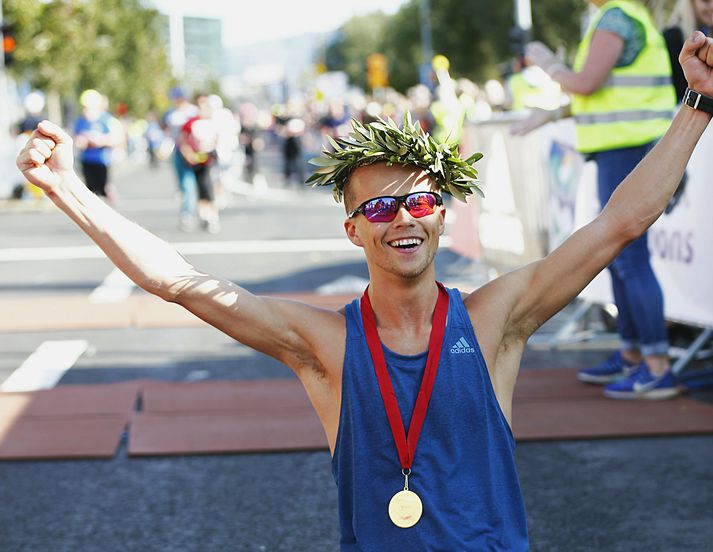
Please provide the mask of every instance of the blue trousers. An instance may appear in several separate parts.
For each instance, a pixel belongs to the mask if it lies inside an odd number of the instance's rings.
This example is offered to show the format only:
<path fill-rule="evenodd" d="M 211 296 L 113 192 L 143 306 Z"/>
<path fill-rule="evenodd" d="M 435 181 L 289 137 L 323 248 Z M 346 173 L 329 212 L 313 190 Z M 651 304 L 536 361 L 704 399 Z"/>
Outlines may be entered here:
<path fill-rule="evenodd" d="M 198 197 L 196 176 L 190 165 L 188 165 L 176 147 L 173 158 L 179 186 L 182 195 L 180 211 L 181 218 L 191 218 L 195 217 Z"/>
<path fill-rule="evenodd" d="M 663 293 L 651 266 L 647 238 L 649 233 L 645 233 L 626 247 L 608 267 L 611 277 L 615 302 L 619 313 L 617 322 L 622 350 L 640 349 L 643 355 L 665 354 L 668 349 L 667 329 L 664 317 Z M 654 144 L 650 143 L 643 146 L 598 152 L 592 155 L 598 167 L 598 192 L 601 205 L 604 206 L 616 188 L 643 158 Z"/>

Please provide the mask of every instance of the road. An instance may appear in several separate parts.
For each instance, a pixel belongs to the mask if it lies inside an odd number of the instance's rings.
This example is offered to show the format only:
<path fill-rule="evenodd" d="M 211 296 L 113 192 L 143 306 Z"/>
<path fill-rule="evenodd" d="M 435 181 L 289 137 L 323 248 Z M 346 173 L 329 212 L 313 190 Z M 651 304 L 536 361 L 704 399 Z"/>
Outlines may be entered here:
<path fill-rule="evenodd" d="M 326 551 L 338 549 L 336 493 L 327 452 L 128 459 L 124 444 L 113 459 L 105 461 L 0 462 L 0 548 L 3 552 L 116 551 Z M 519 444 L 517 458 L 528 514 L 533 550 L 561 551 L 706 551 L 713 542 L 713 443 L 709 436 Z M 274 173 L 267 173 L 269 194 L 234 193 L 222 214 L 222 231 L 216 235 L 179 232 L 177 225 L 178 204 L 172 174 L 166 165 L 152 172 L 142 164 L 128 164 L 115 171 L 119 211 L 180 248 L 202 269 L 228 278 L 258 293 L 309 291 L 336 281 L 349 288 L 368 276 L 359 250 L 343 240 L 343 212 L 327 190 L 311 191 L 280 186 Z M 67 331 L 29 331 L 0 333 L 0 382 L 5 381 L 41 344 L 50 341 L 84 340 L 87 346 L 57 384 L 112 382 L 146 377 L 173 381 L 291 377 L 288 369 L 272 359 L 253 352 L 211 328 L 126 328 Z M 5 206 L 0 214 L 0 300 L 25 300 L 37 310 L 37 298 L 44 298 L 48 309 L 59 296 L 96 293 L 99 288 L 125 296 L 144 292 L 106 279 L 115 272 L 109 262 L 91 252 L 87 238 L 59 213 L 51 209 Z M 574 366 L 601 359 L 602 351 L 550 352 L 528 350 L 522 364 L 528 368 Z M 437 256 L 438 277 L 453 276 L 458 257 L 446 249 Z M 294 251 L 295 239 L 306 240 L 304 250 Z M 262 240 L 271 242 L 268 253 Z"/>

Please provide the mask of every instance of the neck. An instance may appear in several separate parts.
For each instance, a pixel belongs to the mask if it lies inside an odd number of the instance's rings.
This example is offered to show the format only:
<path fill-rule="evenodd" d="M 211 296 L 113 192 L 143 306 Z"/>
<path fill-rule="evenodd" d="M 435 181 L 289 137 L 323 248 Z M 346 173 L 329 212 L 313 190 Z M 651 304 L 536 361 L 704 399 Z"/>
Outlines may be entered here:
<path fill-rule="evenodd" d="M 369 295 L 379 331 L 396 331 L 413 334 L 419 334 L 425 331 L 430 332 L 432 318 L 438 294 L 438 289 L 435 278 L 435 271 L 431 268 L 415 279 L 405 279 L 388 275 L 382 275 L 370 278 Z"/>

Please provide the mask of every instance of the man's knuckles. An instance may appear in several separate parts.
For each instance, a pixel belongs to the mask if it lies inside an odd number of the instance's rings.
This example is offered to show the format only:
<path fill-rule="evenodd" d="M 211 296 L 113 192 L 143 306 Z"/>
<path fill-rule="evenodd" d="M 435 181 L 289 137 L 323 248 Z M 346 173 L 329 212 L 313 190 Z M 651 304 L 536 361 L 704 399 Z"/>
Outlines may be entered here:
<path fill-rule="evenodd" d="M 31 148 L 39 152 L 46 157 L 50 156 L 55 145 L 54 142 L 48 141 L 49 140 L 34 139 L 31 144 Z"/>

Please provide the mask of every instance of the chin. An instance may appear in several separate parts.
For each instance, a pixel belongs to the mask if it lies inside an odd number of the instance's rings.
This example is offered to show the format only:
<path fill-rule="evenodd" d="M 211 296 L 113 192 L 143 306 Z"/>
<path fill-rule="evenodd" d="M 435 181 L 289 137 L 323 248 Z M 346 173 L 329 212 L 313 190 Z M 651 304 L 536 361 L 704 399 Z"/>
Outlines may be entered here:
<path fill-rule="evenodd" d="M 395 263 L 390 265 L 387 269 L 390 273 L 405 279 L 415 279 L 421 276 L 425 272 L 426 272 L 433 261 L 433 256 L 420 262 L 412 263 Z"/>

